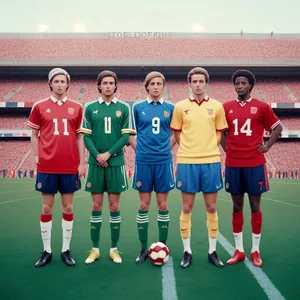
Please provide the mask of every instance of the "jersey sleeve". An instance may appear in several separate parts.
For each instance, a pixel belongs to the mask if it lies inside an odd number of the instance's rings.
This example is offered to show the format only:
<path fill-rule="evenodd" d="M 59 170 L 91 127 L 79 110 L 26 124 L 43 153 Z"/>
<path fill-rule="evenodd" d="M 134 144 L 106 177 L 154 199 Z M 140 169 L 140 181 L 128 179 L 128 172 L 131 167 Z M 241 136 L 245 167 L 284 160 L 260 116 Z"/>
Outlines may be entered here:
<path fill-rule="evenodd" d="M 270 132 L 272 130 L 278 125 L 279 125 L 280 121 L 278 117 L 275 114 L 273 110 L 270 105 L 266 105 L 266 107 L 264 111 L 264 126 L 265 130 Z"/>
<path fill-rule="evenodd" d="M 41 116 L 40 112 L 39 107 L 38 105 L 34 105 L 31 111 L 27 124 L 30 128 L 37 130 L 39 130 L 41 125 Z"/>
<path fill-rule="evenodd" d="M 177 131 L 182 129 L 183 120 L 182 115 L 182 110 L 180 106 L 176 104 L 174 109 L 172 118 L 171 123 L 171 129 Z"/>
<path fill-rule="evenodd" d="M 223 105 L 221 103 L 218 106 L 216 113 L 215 124 L 217 132 L 218 131 L 223 131 L 227 129 L 228 129 L 228 125 L 226 119 L 225 111 Z"/>
<path fill-rule="evenodd" d="M 81 127 L 80 132 L 87 134 L 92 134 L 92 119 L 91 110 L 90 110 L 88 105 L 86 105 L 84 111 L 83 120 L 82 118 L 82 123 Z"/>
<path fill-rule="evenodd" d="M 125 107 L 124 111 L 123 124 L 121 132 L 122 134 L 126 134 L 126 133 L 131 135 L 135 135 L 135 129 L 133 129 L 133 125 L 132 118 L 131 110 L 129 106 L 130 105 L 124 105 Z"/>

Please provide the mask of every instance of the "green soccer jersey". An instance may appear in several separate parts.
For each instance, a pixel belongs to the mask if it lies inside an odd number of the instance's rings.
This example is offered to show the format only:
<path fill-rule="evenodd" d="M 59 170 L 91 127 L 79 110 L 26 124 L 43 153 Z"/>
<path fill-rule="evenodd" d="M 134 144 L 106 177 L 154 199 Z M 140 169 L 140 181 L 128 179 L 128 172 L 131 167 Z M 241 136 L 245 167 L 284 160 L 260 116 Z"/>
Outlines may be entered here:
<path fill-rule="evenodd" d="M 107 152 L 111 154 L 108 164 L 110 166 L 120 166 L 125 164 L 124 159 L 123 147 L 128 143 L 129 135 L 135 133 L 132 129 L 132 121 L 130 107 L 128 104 L 115 98 L 108 104 L 101 99 L 86 104 L 84 114 L 83 122 L 81 130 L 84 134 L 84 142 L 87 149 L 90 153 L 88 163 L 91 164 L 98 164 L 96 159 L 97 155 Z"/>

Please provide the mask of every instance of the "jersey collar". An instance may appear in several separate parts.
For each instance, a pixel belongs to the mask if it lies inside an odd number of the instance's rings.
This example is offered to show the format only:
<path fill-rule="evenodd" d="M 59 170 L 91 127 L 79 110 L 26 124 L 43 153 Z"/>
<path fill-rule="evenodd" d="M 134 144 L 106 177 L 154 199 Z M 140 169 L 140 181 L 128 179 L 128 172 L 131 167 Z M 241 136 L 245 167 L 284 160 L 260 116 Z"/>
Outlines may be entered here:
<path fill-rule="evenodd" d="M 61 100 L 56 99 L 52 94 L 50 98 L 54 103 L 55 103 L 59 105 L 60 106 L 67 101 L 67 97 L 66 96 Z"/>
<path fill-rule="evenodd" d="M 155 101 L 151 100 L 147 95 L 147 100 L 148 104 L 150 104 Z M 163 104 L 164 101 L 162 97 L 158 102 L 161 104 Z"/>
<path fill-rule="evenodd" d="M 113 102 L 115 105 L 117 103 L 118 99 L 115 97 L 114 97 L 111 102 Z M 101 105 L 103 102 L 106 102 L 100 97 L 98 100 Z"/>
<path fill-rule="evenodd" d="M 193 96 L 192 94 L 189 98 L 190 101 L 193 102 L 194 102 L 200 106 L 204 101 L 207 102 L 209 101 L 209 99 L 208 95 L 205 96 L 202 101 L 199 102 L 198 100 L 193 97 Z"/>
<path fill-rule="evenodd" d="M 252 99 L 252 97 L 250 97 L 250 98 L 244 101 L 242 101 L 238 99 L 235 100 L 242 106 L 246 105 L 246 103 L 250 103 Z"/>

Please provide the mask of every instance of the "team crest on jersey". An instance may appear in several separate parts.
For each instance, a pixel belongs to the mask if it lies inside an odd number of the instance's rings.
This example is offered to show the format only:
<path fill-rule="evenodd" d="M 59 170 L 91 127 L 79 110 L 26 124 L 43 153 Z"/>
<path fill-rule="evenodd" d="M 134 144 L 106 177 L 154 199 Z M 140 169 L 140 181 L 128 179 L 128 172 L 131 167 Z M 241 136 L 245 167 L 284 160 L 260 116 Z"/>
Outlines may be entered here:
<path fill-rule="evenodd" d="M 92 183 L 91 182 L 87 182 L 86 185 L 87 188 L 91 188 L 92 187 Z"/>
<path fill-rule="evenodd" d="M 210 117 L 213 113 L 213 109 L 211 108 L 207 108 L 207 112 Z"/>
<path fill-rule="evenodd" d="M 74 109 L 70 107 L 68 109 L 68 113 L 72 115 L 74 113 Z"/>
<path fill-rule="evenodd" d="M 177 183 L 177 187 L 181 187 L 182 185 L 182 181 L 178 181 Z"/>
<path fill-rule="evenodd" d="M 170 115 L 171 114 L 167 111 L 164 111 L 164 117 L 168 118 Z"/>
<path fill-rule="evenodd" d="M 140 181 L 139 180 L 136 184 L 136 185 L 138 188 L 142 186 L 142 182 Z"/>
<path fill-rule="evenodd" d="M 251 107 L 250 112 L 252 114 L 256 114 L 258 110 L 258 108 L 256 107 Z"/>
<path fill-rule="evenodd" d="M 229 113 L 232 114 L 233 112 L 233 110 L 230 110 Z"/>
<path fill-rule="evenodd" d="M 117 112 L 116 110 L 116 115 L 117 117 L 121 117 L 122 113 L 122 112 L 118 110 Z"/>
<path fill-rule="evenodd" d="M 42 183 L 40 181 L 37 185 L 37 188 L 40 189 L 42 188 Z"/>

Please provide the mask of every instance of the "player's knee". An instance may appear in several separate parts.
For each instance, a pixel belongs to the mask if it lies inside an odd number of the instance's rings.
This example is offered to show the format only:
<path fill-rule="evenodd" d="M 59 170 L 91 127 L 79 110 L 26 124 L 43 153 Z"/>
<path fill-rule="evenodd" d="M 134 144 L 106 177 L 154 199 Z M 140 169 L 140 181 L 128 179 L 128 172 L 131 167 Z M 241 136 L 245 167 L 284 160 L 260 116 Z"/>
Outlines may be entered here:
<path fill-rule="evenodd" d="M 52 214 L 54 205 L 52 204 L 43 204 L 42 209 L 42 214 L 43 214 L 47 215 Z"/>
<path fill-rule="evenodd" d="M 149 210 L 149 203 L 147 202 L 141 201 L 140 204 L 140 208 L 139 209 L 143 211 L 145 211 Z"/>
<path fill-rule="evenodd" d="M 256 213 L 260 211 L 260 204 L 256 203 L 252 203 L 250 202 L 251 211 L 252 213 Z"/>
<path fill-rule="evenodd" d="M 93 211 L 102 211 L 102 207 L 103 205 L 96 202 L 94 202 L 92 206 Z"/>
<path fill-rule="evenodd" d="M 63 213 L 68 214 L 74 213 L 73 212 L 73 205 L 71 204 L 65 204 L 67 205 L 63 205 L 62 209 Z"/>
<path fill-rule="evenodd" d="M 244 211 L 243 210 L 243 205 L 239 203 L 235 202 L 233 204 L 233 210 L 235 213 L 240 212 Z"/>
<path fill-rule="evenodd" d="M 118 212 L 119 210 L 119 204 L 117 203 L 111 203 L 109 206 L 110 211 L 113 212 Z"/>
<path fill-rule="evenodd" d="M 185 214 L 190 214 L 192 211 L 192 207 L 193 209 L 192 205 L 188 204 L 184 204 L 182 210 Z"/>
<path fill-rule="evenodd" d="M 217 211 L 216 207 L 216 203 L 208 203 L 210 204 L 206 204 L 206 209 L 207 213 L 213 214 Z"/>
<path fill-rule="evenodd" d="M 165 201 L 161 202 L 158 204 L 158 209 L 161 211 L 166 211 L 168 208 L 167 202 Z"/>

